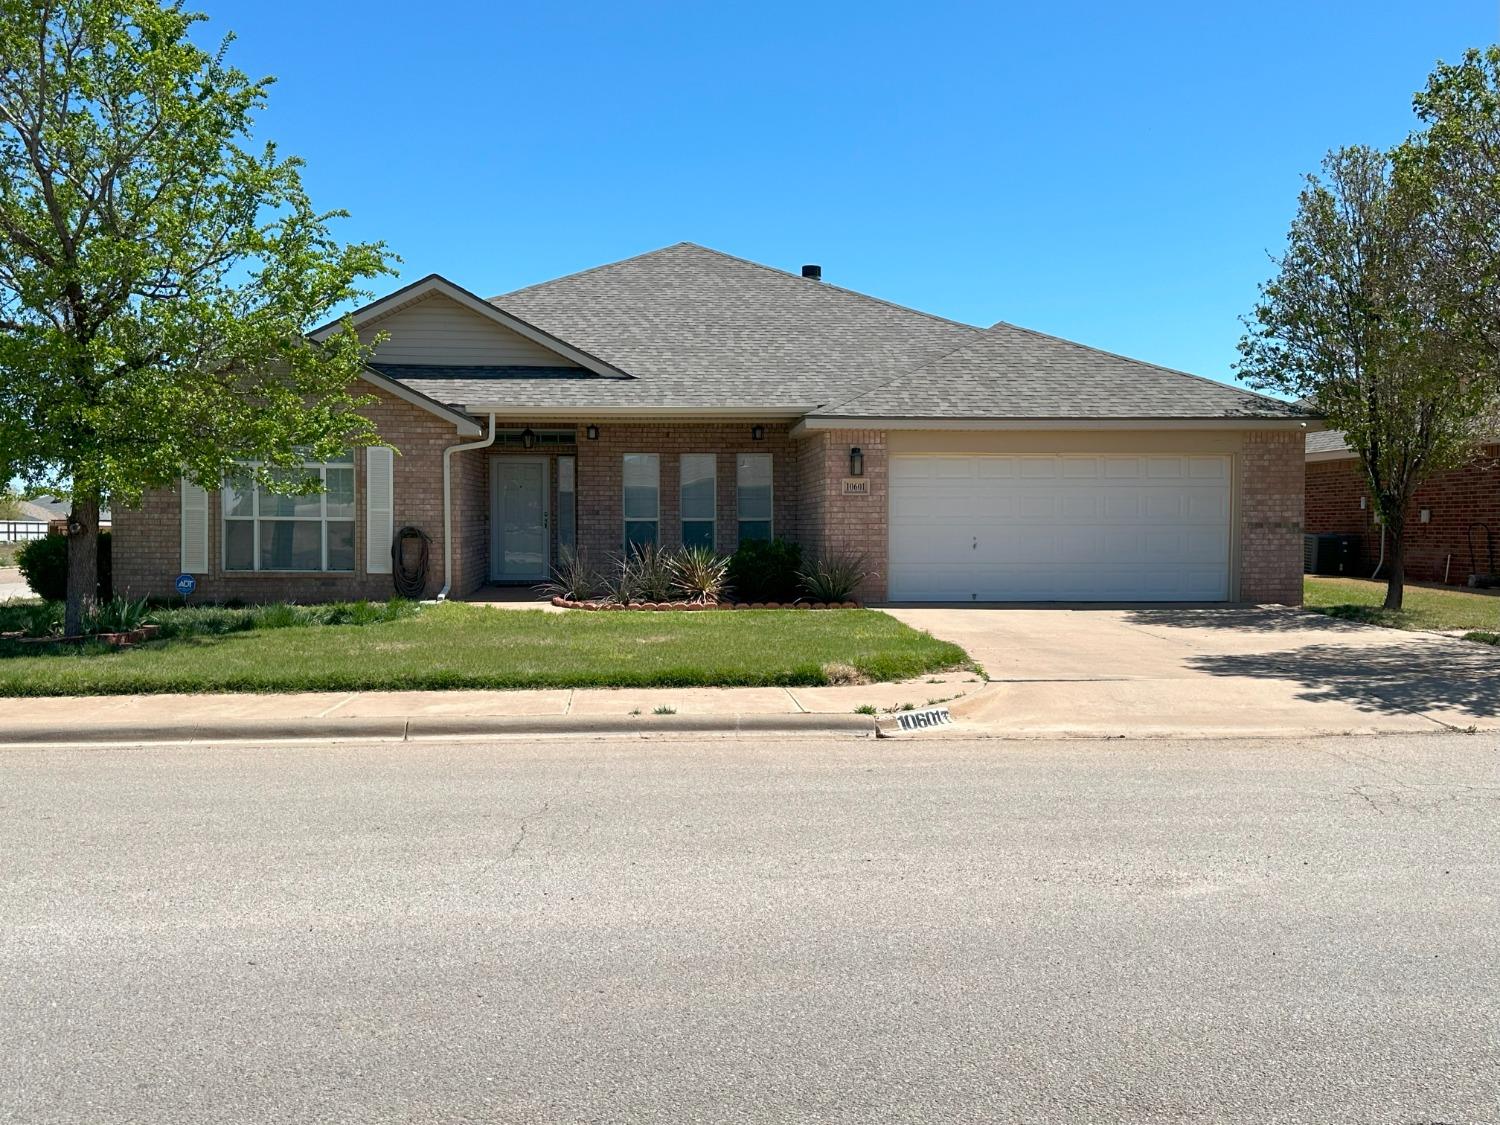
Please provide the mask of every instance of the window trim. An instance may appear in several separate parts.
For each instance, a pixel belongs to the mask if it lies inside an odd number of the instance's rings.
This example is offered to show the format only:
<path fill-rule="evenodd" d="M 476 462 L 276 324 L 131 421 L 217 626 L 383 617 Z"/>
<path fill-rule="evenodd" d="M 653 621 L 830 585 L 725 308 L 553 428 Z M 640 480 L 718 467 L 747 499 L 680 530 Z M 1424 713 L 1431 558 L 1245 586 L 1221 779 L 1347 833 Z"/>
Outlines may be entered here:
<path fill-rule="evenodd" d="M 627 555 L 632 547 L 628 533 L 628 524 L 650 522 L 655 525 L 655 545 L 658 550 L 661 546 L 661 455 L 655 452 L 641 451 L 630 451 L 621 454 L 621 467 L 622 471 L 621 484 L 622 518 L 621 526 L 622 538 L 622 549 Z M 656 467 L 656 479 L 655 488 L 656 500 L 654 517 L 650 520 L 630 518 L 625 509 L 625 492 L 627 487 L 625 470 L 626 460 L 630 457 L 649 457 L 653 459 Z"/>
<path fill-rule="evenodd" d="M 304 462 L 287 468 L 317 471 L 324 488 L 318 493 L 320 511 L 317 516 L 262 516 L 260 510 L 261 486 L 252 479 L 249 494 L 252 501 L 252 513 L 248 516 L 229 515 L 228 495 L 241 491 L 228 481 L 219 488 L 220 572 L 226 575 L 357 575 L 359 571 L 359 491 L 357 457 L 352 449 L 347 451 L 348 461 Z M 320 528 L 320 568 L 267 568 L 261 566 L 261 538 L 258 530 L 262 523 L 316 523 Z M 228 541 L 227 526 L 231 523 L 249 524 L 252 530 L 252 568 L 230 568 L 227 561 Z M 328 469 L 348 470 L 351 475 L 351 514 L 347 516 L 329 516 L 327 474 Z M 352 532 L 352 551 L 350 568 L 335 570 L 329 568 L 329 524 L 349 524 Z M 264 462 L 253 461 L 238 463 L 253 471 L 264 466 Z"/>
<path fill-rule="evenodd" d="M 710 551 L 717 551 L 718 539 L 717 529 L 718 503 L 718 454 L 713 452 L 687 452 L 679 455 L 679 543 L 685 547 L 687 542 L 685 528 L 688 523 L 710 523 Z M 711 514 L 706 520 L 701 517 L 688 517 L 685 512 L 685 482 L 684 463 L 689 458 L 706 458 L 711 468 L 710 480 L 711 484 Z"/>
<path fill-rule="evenodd" d="M 773 540 L 776 534 L 775 521 L 775 505 L 776 493 L 774 475 L 774 455 L 768 452 L 754 451 L 739 451 L 736 455 L 736 543 L 741 541 L 740 525 L 747 522 L 766 522 L 768 526 L 767 540 Z M 769 513 L 764 521 L 744 518 L 741 511 L 742 486 L 740 476 L 740 458 L 764 458 L 768 469 L 768 486 L 770 493 Z"/>

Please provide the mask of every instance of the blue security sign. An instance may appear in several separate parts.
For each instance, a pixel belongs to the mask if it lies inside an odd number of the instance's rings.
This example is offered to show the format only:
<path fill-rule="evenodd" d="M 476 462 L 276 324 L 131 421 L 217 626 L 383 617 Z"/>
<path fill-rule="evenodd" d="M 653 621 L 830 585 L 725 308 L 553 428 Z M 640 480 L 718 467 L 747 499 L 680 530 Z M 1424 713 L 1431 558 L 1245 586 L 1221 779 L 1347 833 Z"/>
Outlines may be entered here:
<path fill-rule="evenodd" d="M 196 589 L 196 579 L 190 574 L 184 573 L 177 576 L 175 583 L 175 588 L 178 593 L 185 598 L 194 593 Z"/>

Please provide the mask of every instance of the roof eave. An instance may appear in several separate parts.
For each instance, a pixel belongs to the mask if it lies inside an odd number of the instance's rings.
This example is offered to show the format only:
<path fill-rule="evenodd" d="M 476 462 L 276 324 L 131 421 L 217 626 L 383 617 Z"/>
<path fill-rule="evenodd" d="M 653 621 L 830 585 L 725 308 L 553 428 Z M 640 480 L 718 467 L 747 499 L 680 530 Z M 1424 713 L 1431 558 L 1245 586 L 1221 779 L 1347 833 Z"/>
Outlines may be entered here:
<path fill-rule="evenodd" d="M 1030 418 L 998 417 L 939 418 L 818 414 L 805 417 L 798 424 L 797 431 L 841 429 L 932 430 L 1193 430 L 1213 429 L 1234 430 L 1287 430 L 1306 432 L 1323 428 L 1318 420 L 1280 417 L 1233 417 L 1177 418 L 1143 417 L 1064 417 Z"/>

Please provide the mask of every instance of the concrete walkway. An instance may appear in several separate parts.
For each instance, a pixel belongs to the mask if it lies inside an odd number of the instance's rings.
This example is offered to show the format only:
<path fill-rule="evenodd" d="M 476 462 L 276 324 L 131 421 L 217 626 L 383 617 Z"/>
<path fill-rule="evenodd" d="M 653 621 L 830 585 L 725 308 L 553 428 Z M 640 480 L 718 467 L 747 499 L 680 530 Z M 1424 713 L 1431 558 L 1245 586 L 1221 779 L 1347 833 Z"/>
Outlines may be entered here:
<path fill-rule="evenodd" d="M 1107 608 L 893 608 L 887 611 L 906 623 L 963 646 L 992 679 L 984 690 L 954 704 L 955 732 L 1032 736 L 1279 736 L 1357 733 L 1415 733 L 1454 729 L 1500 729 L 1500 649 L 1444 636 L 1367 626 L 1282 607 L 1161 607 Z"/>

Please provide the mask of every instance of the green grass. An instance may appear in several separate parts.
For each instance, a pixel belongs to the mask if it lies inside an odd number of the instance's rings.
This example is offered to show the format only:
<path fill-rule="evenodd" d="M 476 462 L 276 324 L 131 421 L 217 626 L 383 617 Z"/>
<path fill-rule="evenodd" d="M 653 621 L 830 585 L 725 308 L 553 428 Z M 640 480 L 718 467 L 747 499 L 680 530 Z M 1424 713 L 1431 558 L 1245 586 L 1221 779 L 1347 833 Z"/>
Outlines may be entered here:
<path fill-rule="evenodd" d="M 1407 585 L 1404 592 L 1403 609 L 1394 613 L 1381 608 L 1386 588 L 1385 583 L 1366 580 L 1307 576 L 1304 586 L 1304 603 L 1306 608 L 1338 618 L 1410 630 L 1457 630 L 1500 631 L 1500 597 L 1457 589 L 1432 589 Z"/>
<path fill-rule="evenodd" d="M 12 568 L 17 565 L 16 558 L 23 543 L 0 543 L 0 568 Z"/>
<path fill-rule="evenodd" d="M 244 620 L 275 609 L 161 611 L 163 638 L 122 652 L 96 646 L 49 646 L 44 650 L 0 640 L 0 695 L 68 695 L 173 692 L 588 687 L 819 685 L 829 682 L 825 665 L 851 665 L 871 680 L 900 680 L 968 663 L 964 650 L 906 626 L 884 614 L 868 610 L 615 613 L 542 613 L 448 603 L 399 619 L 343 624 L 280 621 L 275 629 Z M 170 638 L 169 613 L 214 617 L 218 631 L 184 629 Z"/>

